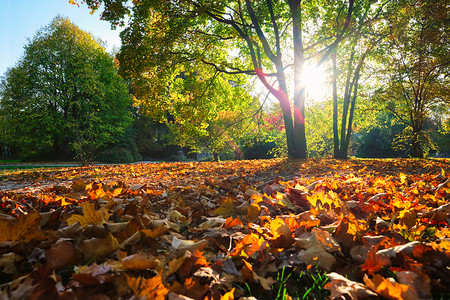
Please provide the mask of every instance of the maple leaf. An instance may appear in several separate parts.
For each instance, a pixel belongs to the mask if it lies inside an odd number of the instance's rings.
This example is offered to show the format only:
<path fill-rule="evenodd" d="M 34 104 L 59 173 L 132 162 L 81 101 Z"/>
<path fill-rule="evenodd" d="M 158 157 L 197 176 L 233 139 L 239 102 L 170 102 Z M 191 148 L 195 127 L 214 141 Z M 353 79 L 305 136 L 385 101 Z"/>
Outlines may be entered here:
<path fill-rule="evenodd" d="M 109 217 L 109 215 L 104 209 L 98 210 L 100 211 L 95 210 L 95 204 L 90 202 L 83 202 L 82 205 L 83 211 L 83 215 L 76 214 L 71 216 L 67 221 L 68 224 L 71 225 L 77 222 L 83 227 L 90 225 L 99 225 L 104 224 Z"/>
<path fill-rule="evenodd" d="M 235 288 L 232 289 L 232 290 L 228 292 L 221 296 L 220 300 L 234 300 L 234 294 Z"/>
<path fill-rule="evenodd" d="M 149 299 L 160 300 L 165 300 L 166 295 L 169 293 L 169 289 L 166 288 L 162 281 L 161 272 L 155 276 L 149 279 L 146 279 L 142 277 L 133 277 L 126 275 L 128 285 L 132 289 L 134 293 L 137 297 L 141 297 Z"/>
<path fill-rule="evenodd" d="M 360 266 L 361 270 L 366 271 L 369 273 L 367 274 L 372 274 L 381 269 L 384 267 L 391 265 L 391 261 L 389 257 L 380 253 L 377 253 L 378 249 L 378 246 L 374 246 L 369 252 L 367 256 L 367 258 L 364 264 Z"/>
<path fill-rule="evenodd" d="M 262 248 L 265 242 L 264 238 L 258 236 L 258 235 L 252 233 L 247 235 L 236 245 L 236 246 L 234 250 L 230 253 L 230 256 L 242 255 L 247 256 L 251 256 Z"/>
<path fill-rule="evenodd" d="M 368 288 L 362 284 L 348 279 L 337 273 L 333 272 L 326 275 L 331 280 L 326 283 L 325 288 L 331 291 L 330 299 L 348 299 L 347 296 L 351 299 L 362 299 L 371 297 L 375 297 L 378 295 L 372 291 Z"/>
<path fill-rule="evenodd" d="M 396 282 L 392 277 L 386 278 L 376 273 L 371 280 L 367 274 L 366 274 L 363 279 L 367 286 L 375 292 L 384 297 L 388 299 L 397 299 L 414 300 L 418 300 L 419 298 L 414 288 L 410 286 L 402 284 Z"/>
<path fill-rule="evenodd" d="M 45 237 L 43 233 L 40 228 L 40 223 L 41 217 L 38 212 L 35 212 L 24 215 L 20 215 L 17 219 L 9 217 L 10 218 L 0 218 L 0 242 L 10 242 L 23 241 L 28 242 L 34 239 L 42 239 Z"/>

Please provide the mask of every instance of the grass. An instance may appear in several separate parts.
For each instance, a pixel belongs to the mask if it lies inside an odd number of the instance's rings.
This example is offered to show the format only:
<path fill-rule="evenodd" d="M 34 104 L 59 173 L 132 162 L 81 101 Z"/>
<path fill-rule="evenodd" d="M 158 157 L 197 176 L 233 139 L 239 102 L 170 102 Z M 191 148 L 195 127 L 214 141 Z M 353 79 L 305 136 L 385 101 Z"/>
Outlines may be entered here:
<path fill-rule="evenodd" d="M 22 161 L 18 159 L 16 160 L 0 160 L 0 164 L 12 164 L 19 163 Z"/>
<path fill-rule="evenodd" d="M 330 293 L 324 287 L 328 280 L 326 272 L 321 270 L 317 266 L 314 268 L 300 270 L 300 268 L 290 268 L 284 267 L 273 276 L 277 280 L 270 291 L 263 290 L 260 285 L 254 282 L 252 283 L 245 283 L 245 287 L 237 286 L 246 292 L 244 296 L 251 297 L 255 297 L 261 300 L 274 300 L 299 299 L 303 300 L 322 299 L 327 299 Z"/>

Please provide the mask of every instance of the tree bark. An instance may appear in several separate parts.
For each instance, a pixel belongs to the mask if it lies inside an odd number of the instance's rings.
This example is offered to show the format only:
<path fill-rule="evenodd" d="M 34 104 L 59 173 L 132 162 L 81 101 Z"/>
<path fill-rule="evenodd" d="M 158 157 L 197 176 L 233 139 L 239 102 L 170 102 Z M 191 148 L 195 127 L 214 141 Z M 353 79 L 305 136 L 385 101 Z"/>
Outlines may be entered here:
<path fill-rule="evenodd" d="M 301 80 L 301 78 L 305 61 L 302 38 L 301 1 L 299 0 L 294 0 L 292 3 L 291 10 L 293 22 L 293 35 L 294 57 L 294 125 L 294 135 L 295 145 L 293 157 L 302 159 L 307 157 L 306 133 L 305 130 L 305 88 Z"/>
<path fill-rule="evenodd" d="M 336 60 L 337 52 L 337 48 L 336 50 L 332 55 L 332 73 L 333 71 L 332 77 L 333 99 L 333 132 L 334 154 L 334 158 L 338 158 L 339 156 L 339 142 L 338 121 L 338 107 L 337 100 L 338 102 L 337 95 L 337 64 Z"/>

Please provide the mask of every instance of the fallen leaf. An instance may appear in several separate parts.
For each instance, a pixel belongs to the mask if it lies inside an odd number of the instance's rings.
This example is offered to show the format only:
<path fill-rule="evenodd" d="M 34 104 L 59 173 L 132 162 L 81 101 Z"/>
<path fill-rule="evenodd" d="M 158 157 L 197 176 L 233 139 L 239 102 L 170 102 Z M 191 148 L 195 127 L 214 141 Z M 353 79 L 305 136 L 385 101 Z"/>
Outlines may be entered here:
<path fill-rule="evenodd" d="M 104 239 L 95 238 L 81 241 L 79 246 L 79 250 L 83 255 L 85 261 L 89 261 L 100 258 L 105 257 L 118 250 L 120 247 L 117 239 L 110 234 Z"/>
<path fill-rule="evenodd" d="M 333 272 L 326 275 L 331 280 L 325 284 L 325 288 L 331 292 L 330 299 L 363 299 L 373 297 L 377 297 L 377 294 L 362 284 L 348 279 L 337 273 Z"/>
<path fill-rule="evenodd" d="M 78 215 L 76 214 L 71 216 L 67 221 L 68 224 L 71 225 L 77 222 L 83 227 L 90 225 L 100 225 L 105 223 L 109 216 L 109 215 L 106 211 L 101 209 L 102 210 L 96 211 L 95 208 L 95 204 L 90 202 L 84 202 L 82 205 L 83 211 L 83 215 Z"/>
<path fill-rule="evenodd" d="M 149 279 L 146 279 L 142 277 L 133 277 L 126 275 L 129 287 L 133 290 L 134 294 L 138 297 L 146 297 L 146 299 L 164 300 L 169 291 L 165 286 L 162 281 L 161 274 L 159 274 Z"/>
<path fill-rule="evenodd" d="M 367 286 L 375 292 L 380 295 L 388 299 L 396 299 L 415 300 L 419 299 L 418 295 L 414 288 L 408 285 L 401 284 L 396 282 L 392 277 L 386 278 L 378 274 L 373 275 L 372 279 L 366 274 L 363 279 Z"/>
<path fill-rule="evenodd" d="M 46 238 L 40 228 L 40 221 L 41 215 L 37 212 L 24 215 L 20 215 L 17 219 L 10 219 L 0 218 L 0 242 L 8 242 L 23 241 L 28 242 L 34 239 L 41 239 Z"/>

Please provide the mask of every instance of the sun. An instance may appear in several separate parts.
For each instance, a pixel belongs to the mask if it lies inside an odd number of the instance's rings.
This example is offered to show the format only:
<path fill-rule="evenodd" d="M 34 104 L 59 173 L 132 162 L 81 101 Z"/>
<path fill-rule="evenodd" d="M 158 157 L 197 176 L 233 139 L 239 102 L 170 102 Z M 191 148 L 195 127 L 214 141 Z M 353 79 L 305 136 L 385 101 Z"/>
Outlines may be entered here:
<path fill-rule="evenodd" d="M 315 101 L 324 101 L 327 93 L 326 80 L 326 74 L 323 69 L 315 65 L 306 63 L 304 66 L 302 74 L 301 79 L 306 89 L 307 98 L 311 99 Z"/>

